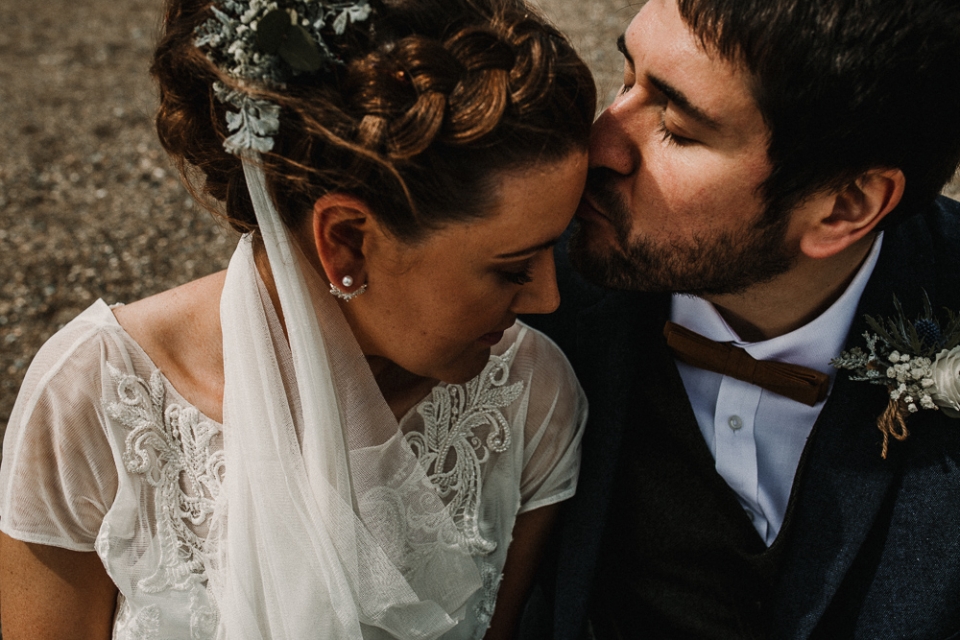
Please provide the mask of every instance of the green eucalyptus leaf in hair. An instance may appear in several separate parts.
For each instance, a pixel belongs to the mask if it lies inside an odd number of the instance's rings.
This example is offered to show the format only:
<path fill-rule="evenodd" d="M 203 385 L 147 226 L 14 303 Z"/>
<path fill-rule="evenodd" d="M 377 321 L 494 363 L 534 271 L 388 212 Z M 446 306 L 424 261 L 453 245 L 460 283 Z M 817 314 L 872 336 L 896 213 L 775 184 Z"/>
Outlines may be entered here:
<path fill-rule="evenodd" d="M 333 26 L 335 33 L 339 35 L 343 34 L 346 29 L 349 16 L 348 10 L 343 10 L 339 15 L 334 21 Z"/>
<path fill-rule="evenodd" d="M 282 59 L 295 69 L 304 72 L 311 72 L 319 70 L 323 63 L 323 57 L 317 44 L 306 30 L 298 25 L 292 25 L 288 29 L 280 45 L 278 52 Z"/>
<path fill-rule="evenodd" d="M 275 9 L 266 14 L 257 24 L 257 46 L 263 53 L 274 54 L 278 53 L 285 40 L 289 37 L 288 33 L 292 28 L 290 15 L 285 10 Z"/>

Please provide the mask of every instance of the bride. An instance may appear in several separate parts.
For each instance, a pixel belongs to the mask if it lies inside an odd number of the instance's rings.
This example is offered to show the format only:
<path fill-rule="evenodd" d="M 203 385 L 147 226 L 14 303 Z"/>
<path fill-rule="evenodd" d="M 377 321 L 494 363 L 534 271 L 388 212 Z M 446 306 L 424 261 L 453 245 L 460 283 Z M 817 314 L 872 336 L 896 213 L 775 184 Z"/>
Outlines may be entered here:
<path fill-rule="evenodd" d="M 0 615 L 7 640 L 43 638 L 498 638 L 512 635 L 558 503 L 575 492 L 585 401 L 565 359 L 548 339 L 515 321 L 519 313 L 549 313 L 559 304 L 551 249 L 572 217 L 586 175 L 586 143 L 596 100 L 590 74 L 565 39 L 518 0 L 170 0 L 152 70 L 160 85 L 159 137 L 196 192 L 244 234 L 227 270 L 127 306 L 93 305 L 47 342 L 30 368 L 8 426 L 0 472 Z"/>

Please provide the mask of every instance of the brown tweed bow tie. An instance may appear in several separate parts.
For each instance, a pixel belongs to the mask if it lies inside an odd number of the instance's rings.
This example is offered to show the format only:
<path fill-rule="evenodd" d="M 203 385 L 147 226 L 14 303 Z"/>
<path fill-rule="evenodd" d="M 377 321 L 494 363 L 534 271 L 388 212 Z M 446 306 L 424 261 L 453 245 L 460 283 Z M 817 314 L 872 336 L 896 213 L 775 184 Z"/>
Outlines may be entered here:
<path fill-rule="evenodd" d="M 758 386 L 769 391 L 808 405 L 813 406 L 826 397 L 829 385 L 829 377 L 825 374 L 815 370 L 797 365 L 772 361 L 758 361 L 744 350 L 727 343 L 716 342 L 668 320 L 664 328 L 664 335 L 670 348 L 678 360 L 695 367 L 729 376 Z"/>

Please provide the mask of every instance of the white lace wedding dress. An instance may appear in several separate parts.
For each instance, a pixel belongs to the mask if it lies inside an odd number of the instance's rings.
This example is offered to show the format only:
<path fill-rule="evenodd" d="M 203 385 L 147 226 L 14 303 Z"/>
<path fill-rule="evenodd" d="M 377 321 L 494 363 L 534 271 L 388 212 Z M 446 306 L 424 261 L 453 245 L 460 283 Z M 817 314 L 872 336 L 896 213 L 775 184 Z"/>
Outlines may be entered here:
<path fill-rule="evenodd" d="M 107 305 L 99 300 L 55 335 L 40 351 L 28 373 L 7 428 L 0 471 L 0 530 L 16 539 L 79 551 L 96 551 L 119 590 L 113 638 L 126 639 L 214 638 L 218 616 L 208 597 L 203 551 L 211 517 L 225 474 L 240 472 L 224 465 L 222 427 L 185 401 L 116 320 Z M 400 421 L 400 429 L 456 524 L 458 545 L 474 558 L 484 585 L 468 599 L 463 620 L 443 638 L 481 638 L 490 621 L 516 515 L 569 497 L 574 493 L 579 463 L 579 442 L 586 411 L 582 392 L 559 349 L 544 336 L 518 323 L 505 334 L 481 375 L 464 385 L 440 385 Z M 290 368 L 290 350 L 277 353 L 282 372 Z"/>

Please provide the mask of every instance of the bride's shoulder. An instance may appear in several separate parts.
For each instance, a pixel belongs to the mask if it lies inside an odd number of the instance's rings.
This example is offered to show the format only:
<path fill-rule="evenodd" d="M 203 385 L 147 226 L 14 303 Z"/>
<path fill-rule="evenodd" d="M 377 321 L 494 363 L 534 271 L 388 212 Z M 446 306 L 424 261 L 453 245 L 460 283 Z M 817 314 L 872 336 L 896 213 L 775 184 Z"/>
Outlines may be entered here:
<path fill-rule="evenodd" d="M 222 271 L 125 305 L 114 307 L 113 311 L 118 323 L 146 352 L 171 350 L 182 343 L 196 340 L 212 326 L 219 327 L 219 304 L 226 272 Z"/>
<path fill-rule="evenodd" d="M 518 321 L 498 347 L 507 346 L 501 357 L 510 362 L 509 381 L 523 388 L 518 397 L 523 397 L 524 401 L 511 406 L 519 411 L 516 416 L 523 416 L 525 443 L 539 442 L 536 457 L 541 460 L 557 460 L 569 446 L 575 447 L 582 432 L 587 410 L 587 400 L 570 364 L 560 348 L 545 334 Z"/>
<path fill-rule="evenodd" d="M 109 358 L 111 353 L 124 347 L 124 335 L 109 306 L 101 299 L 92 304 L 55 332 L 40 348 L 33 358 L 20 390 L 20 396 L 24 394 L 41 380 L 46 381 L 64 376 L 63 371 L 88 370 Z M 87 379 L 92 377 L 87 375 L 79 379 Z"/>
<path fill-rule="evenodd" d="M 563 389 L 568 392 L 579 387 L 572 367 L 560 347 L 548 335 L 518 320 L 505 335 L 503 340 L 498 345 L 495 354 L 509 359 L 513 376 L 534 381 L 536 385 Z"/>
<path fill-rule="evenodd" d="M 221 414 L 223 377 L 222 336 L 220 321 L 220 303 L 226 272 L 222 271 L 146 298 L 131 304 L 114 308 L 114 314 L 119 325 L 139 346 L 178 392 L 188 401 L 208 416 L 215 419 Z"/>

